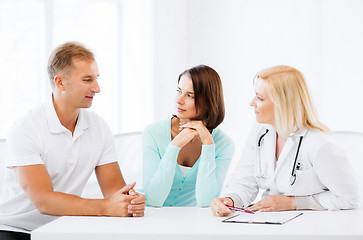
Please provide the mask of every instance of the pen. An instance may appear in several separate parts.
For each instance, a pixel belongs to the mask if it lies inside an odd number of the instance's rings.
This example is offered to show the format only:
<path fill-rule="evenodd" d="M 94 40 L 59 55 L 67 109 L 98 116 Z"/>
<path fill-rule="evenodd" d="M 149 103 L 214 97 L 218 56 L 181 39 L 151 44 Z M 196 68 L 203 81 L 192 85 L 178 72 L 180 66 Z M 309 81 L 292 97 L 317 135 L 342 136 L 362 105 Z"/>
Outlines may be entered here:
<path fill-rule="evenodd" d="M 246 209 L 235 207 L 227 205 L 226 205 L 228 208 L 232 210 L 239 211 L 247 213 L 254 214 L 254 212 Z"/>

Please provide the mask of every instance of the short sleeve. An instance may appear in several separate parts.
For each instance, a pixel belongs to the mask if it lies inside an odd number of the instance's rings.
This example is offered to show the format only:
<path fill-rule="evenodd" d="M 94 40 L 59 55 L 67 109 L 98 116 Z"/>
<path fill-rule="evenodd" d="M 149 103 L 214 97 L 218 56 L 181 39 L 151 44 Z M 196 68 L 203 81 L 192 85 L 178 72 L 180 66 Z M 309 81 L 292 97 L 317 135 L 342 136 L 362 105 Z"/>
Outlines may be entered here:
<path fill-rule="evenodd" d="M 8 136 L 6 143 L 6 167 L 13 168 L 11 167 L 22 166 L 41 164 L 45 164 L 44 163 L 41 157 L 41 152 L 39 142 L 35 136 L 28 132 L 22 130 L 21 126 L 16 126 L 11 129 Z"/>
<path fill-rule="evenodd" d="M 101 127 L 104 137 L 103 145 L 104 143 L 104 145 L 102 153 L 100 158 L 97 164 L 97 166 L 103 165 L 115 162 L 119 161 L 118 160 L 117 155 L 115 147 L 114 139 L 110 128 L 106 122 L 102 119 L 100 119 L 102 123 L 101 126 L 103 127 Z"/>

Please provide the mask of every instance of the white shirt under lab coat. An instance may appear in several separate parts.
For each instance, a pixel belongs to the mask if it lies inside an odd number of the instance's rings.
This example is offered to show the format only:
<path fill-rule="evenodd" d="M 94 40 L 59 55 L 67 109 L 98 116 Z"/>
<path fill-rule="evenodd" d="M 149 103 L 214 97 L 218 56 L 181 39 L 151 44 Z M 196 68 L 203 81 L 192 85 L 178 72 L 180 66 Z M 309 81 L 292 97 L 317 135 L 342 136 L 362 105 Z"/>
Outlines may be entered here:
<path fill-rule="evenodd" d="M 265 190 L 263 197 L 270 195 L 305 196 L 314 196 L 314 199 L 325 209 L 331 210 L 348 209 L 357 207 L 359 196 L 358 184 L 352 167 L 348 161 L 345 152 L 331 142 L 329 134 L 314 130 L 302 130 L 288 138 L 277 162 L 275 157 L 276 143 L 276 132 L 272 126 L 256 124 L 249 135 L 240 161 L 230 181 L 226 186 L 223 197 L 230 197 L 233 199 L 235 206 L 242 207 L 247 206 L 254 201 L 258 193 L 259 188 Z M 300 168 L 296 172 L 296 181 L 291 186 L 291 179 L 294 162 L 300 137 L 303 136 L 297 162 L 300 163 Z M 261 136 L 265 133 L 267 128 L 270 131 L 260 140 L 260 147 L 258 147 L 258 143 Z"/>

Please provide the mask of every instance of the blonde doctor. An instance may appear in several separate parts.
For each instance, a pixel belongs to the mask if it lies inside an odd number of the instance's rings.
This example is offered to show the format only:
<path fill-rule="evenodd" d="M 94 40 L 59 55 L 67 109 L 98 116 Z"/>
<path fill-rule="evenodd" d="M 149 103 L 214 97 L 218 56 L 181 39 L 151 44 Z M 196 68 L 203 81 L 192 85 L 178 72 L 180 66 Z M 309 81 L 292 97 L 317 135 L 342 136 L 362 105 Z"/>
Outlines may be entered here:
<path fill-rule="evenodd" d="M 258 72 L 254 79 L 254 88 L 256 94 L 251 103 L 254 108 L 258 124 L 254 126 L 248 138 L 240 161 L 229 183 L 224 190 L 220 198 L 215 198 L 211 203 L 211 209 L 214 215 L 225 216 L 232 212 L 226 205 L 248 209 L 254 211 L 316 210 L 329 210 L 350 209 L 357 206 L 359 192 L 352 168 L 348 161 L 344 152 L 330 141 L 329 130 L 319 121 L 305 81 L 301 73 L 297 70 L 289 66 L 275 66 Z M 262 199 L 253 205 L 249 206 L 255 199 L 260 189 L 265 190 Z"/>

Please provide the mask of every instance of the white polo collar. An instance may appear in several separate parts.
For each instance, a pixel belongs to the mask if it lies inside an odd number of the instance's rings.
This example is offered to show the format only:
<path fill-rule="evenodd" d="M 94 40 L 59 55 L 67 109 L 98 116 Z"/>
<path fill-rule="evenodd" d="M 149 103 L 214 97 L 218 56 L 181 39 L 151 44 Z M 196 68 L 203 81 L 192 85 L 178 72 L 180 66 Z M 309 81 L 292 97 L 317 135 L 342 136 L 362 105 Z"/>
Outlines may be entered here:
<path fill-rule="evenodd" d="M 51 97 L 46 101 L 45 106 L 45 111 L 47 124 L 50 132 L 55 134 L 65 132 L 69 132 L 69 130 L 62 125 L 56 113 L 53 102 L 53 96 L 51 93 Z M 77 121 L 75 129 L 75 133 L 78 132 L 82 132 L 88 128 L 89 124 L 85 116 L 84 109 L 80 109 L 79 115 Z"/>

